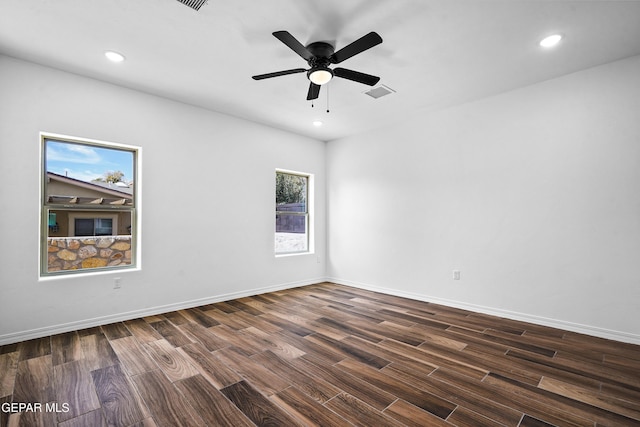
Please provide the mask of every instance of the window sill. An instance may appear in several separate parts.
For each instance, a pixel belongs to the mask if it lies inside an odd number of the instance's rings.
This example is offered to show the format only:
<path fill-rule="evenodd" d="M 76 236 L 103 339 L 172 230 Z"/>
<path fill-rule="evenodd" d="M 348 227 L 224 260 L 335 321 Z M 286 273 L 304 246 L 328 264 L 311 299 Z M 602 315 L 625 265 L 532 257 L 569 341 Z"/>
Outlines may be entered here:
<path fill-rule="evenodd" d="M 106 269 L 102 269 L 98 271 L 76 272 L 68 273 L 64 273 L 45 275 L 40 275 L 37 282 L 43 282 L 59 280 L 64 279 L 75 279 L 91 277 L 98 276 L 113 275 L 124 274 L 128 274 L 132 272 L 141 271 L 141 267 L 137 266 L 133 266 L 129 267 L 125 267 Z"/>
<path fill-rule="evenodd" d="M 312 251 L 307 251 L 305 252 L 283 253 L 279 254 L 275 254 L 275 258 L 281 258 L 292 257 L 308 255 L 312 255 L 315 253 Z"/>

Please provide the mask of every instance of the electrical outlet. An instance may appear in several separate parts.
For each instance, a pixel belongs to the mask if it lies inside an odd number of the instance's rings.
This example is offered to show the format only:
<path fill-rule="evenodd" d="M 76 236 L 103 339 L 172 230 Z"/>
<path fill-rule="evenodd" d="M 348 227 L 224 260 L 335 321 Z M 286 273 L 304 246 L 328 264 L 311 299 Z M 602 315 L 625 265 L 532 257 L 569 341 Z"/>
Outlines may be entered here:
<path fill-rule="evenodd" d="M 452 276 L 453 278 L 453 280 L 460 280 L 460 271 L 458 270 L 453 270 Z"/>
<path fill-rule="evenodd" d="M 121 288 L 122 280 L 120 277 L 116 277 L 118 278 L 114 278 L 114 285 L 113 289 L 119 289 Z"/>

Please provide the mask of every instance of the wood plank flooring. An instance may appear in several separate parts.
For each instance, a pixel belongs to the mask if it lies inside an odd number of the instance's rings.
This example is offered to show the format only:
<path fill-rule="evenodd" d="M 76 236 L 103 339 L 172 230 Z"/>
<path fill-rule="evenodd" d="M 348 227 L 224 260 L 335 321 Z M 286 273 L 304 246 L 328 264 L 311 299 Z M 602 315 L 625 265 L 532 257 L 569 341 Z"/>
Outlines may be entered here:
<path fill-rule="evenodd" d="M 640 426 L 640 346 L 626 344 L 328 283 L 314 285 L 230 301 L 43 338 L 0 347 L 0 426 L 117 426 L 155 427 L 196 426 L 523 426 Z"/>

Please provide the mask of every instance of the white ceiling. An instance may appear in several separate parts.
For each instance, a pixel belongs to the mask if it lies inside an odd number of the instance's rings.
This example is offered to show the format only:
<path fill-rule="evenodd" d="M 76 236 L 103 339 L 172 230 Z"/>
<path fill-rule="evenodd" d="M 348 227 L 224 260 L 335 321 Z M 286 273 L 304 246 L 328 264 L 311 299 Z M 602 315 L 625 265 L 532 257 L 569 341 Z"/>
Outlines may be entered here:
<path fill-rule="evenodd" d="M 175 0 L 0 0 L 0 53 L 158 95 L 323 140 L 331 140 L 396 121 L 418 110 L 427 112 L 485 97 L 640 53 L 640 1 L 404 0 L 268 0 L 211 0 L 197 12 Z M 345 61 L 339 66 L 382 77 L 380 82 L 397 92 L 376 100 L 364 94 L 371 87 L 335 77 L 322 91 L 313 109 L 306 99 L 308 84 L 305 73 L 258 81 L 251 80 L 252 75 L 308 66 L 303 60 L 270 33 L 286 29 L 304 45 L 314 41 L 327 41 L 340 48 L 373 30 L 380 34 L 384 43 Z M 536 44 L 543 36 L 558 32 L 565 34 L 564 42 L 552 50 L 543 50 Z M 102 54 L 108 48 L 123 53 L 128 59 L 119 65 L 108 62 Z M 320 129 L 311 125 L 317 118 L 325 123 Z M 328 101 L 331 113 L 325 112 Z"/>

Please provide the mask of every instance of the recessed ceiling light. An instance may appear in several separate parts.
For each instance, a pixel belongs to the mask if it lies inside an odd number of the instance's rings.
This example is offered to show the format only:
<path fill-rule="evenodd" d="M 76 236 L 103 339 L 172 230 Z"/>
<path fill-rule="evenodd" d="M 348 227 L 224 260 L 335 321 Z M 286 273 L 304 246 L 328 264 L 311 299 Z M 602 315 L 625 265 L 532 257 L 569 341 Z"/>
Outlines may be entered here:
<path fill-rule="evenodd" d="M 562 40 L 563 36 L 560 34 L 555 34 L 547 37 L 540 41 L 539 46 L 547 48 L 555 46 Z"/>
<path fill-rule="evenodd" d="M 115 62 L 120 62 L 124 61 L 125 57 L 121 54 L 117 52 L 113 51 L 107 51 L 106 50 L 105 55 L 110 61 Z"/>
<path fill-rule="evenodd" d="M 318 120 L 314 121 L 313 120 L 313 124 L 315 127 L 319 127 L 323 125 L 323 122 Z"/>

